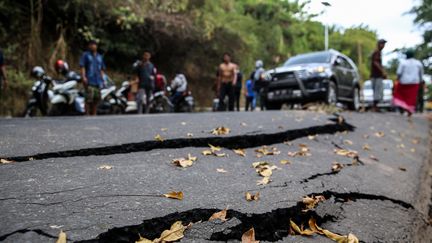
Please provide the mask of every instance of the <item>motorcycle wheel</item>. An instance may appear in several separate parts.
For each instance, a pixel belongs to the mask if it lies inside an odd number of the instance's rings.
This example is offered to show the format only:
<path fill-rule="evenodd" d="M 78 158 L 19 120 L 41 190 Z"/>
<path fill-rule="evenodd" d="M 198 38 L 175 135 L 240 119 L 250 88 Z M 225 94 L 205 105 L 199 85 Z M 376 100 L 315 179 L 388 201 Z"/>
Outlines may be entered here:
<path fill-rule="evenodd" d="M 25 111 L 23 113 L 23 117 L 27 118 L 36 116 L 37 112 L 36 107 L 32 106 L 28 106 L 30 107 L 27 107 Z"/>

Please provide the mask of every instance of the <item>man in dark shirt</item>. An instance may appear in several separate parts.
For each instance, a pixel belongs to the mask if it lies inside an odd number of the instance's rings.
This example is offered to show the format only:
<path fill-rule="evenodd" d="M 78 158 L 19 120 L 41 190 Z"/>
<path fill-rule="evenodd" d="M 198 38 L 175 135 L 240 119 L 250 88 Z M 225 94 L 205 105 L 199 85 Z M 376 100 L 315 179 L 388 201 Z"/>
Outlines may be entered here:
<path fill-rule="evenodd" d="M 88 115 L 96 115 L 97 111 L 97 107 L 101 99 L 100 89 L 104 87 L 104 82 L 103 78 L 105 69 L 106 69 L 105 64 L 103 60 L 103 56 L 97 52 L 97 42 L 93 40 L 90 41 L 88 46 L 89 50 L 83 53 L 80 60 L 81 75 L 83 79 L 83 83 L 86 89 L 86 111 Z"/>
<path fill-rule="evenodd" d="M 6 89 L 7 87 L 6 68 L 5 68 L 3 52 L 0 48 L 0 93 L 1 95 L 2 91 Z"/>
<path fill-rule="evenodd" d="M 145 113 L 149 113 L 150 109 L 149 102 L 150 102 L 150 98 L 153 93 L 155 86 L 155 79 L 157 71 L 154 65 L 150 62 L 151 56 L 151 52 L 146 50 L 143 54 L 142 60 L 137 62 L 134 66 L 135 66 L 135 70 L 136 76 L 135 82 L 138 82 L 138 92 L 136 98 L 138 114 L 143 114 L 143 96 L 146 95 L 146 100 Z"/>
<path fill-rule="evenodd" d="M 387 78 L 387 75 L 382 65 L 382 61 L 381 52 L 385 46 L 385 45 L 387 41 L 383 39 L 379 39 L 377 43 L 377 49 L 373 52 L 371 60 L 371 80 L 373 87 L 374 98 L 373 109 L 374 111 L 378 111 L 378 103 L 382 100 L 383 96 L 383 79 Z"/>
<path fill-rule="evenodd" d="M 234 105 L 236 110 L 239 111 L 240 111 L 240 101 L 242 86 L 243 75 L 239 68 L 239 66 L 237 66 L 237 79 L 236 84 L 234 87 Z"/>

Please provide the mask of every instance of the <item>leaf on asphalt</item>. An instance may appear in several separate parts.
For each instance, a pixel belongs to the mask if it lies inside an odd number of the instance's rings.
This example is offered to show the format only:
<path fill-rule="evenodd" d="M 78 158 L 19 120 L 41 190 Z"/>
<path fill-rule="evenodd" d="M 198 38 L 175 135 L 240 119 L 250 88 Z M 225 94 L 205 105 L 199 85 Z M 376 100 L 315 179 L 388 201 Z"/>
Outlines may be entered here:
<path fill-rule="evenodd" d="M 212 130 L 211 133 L 214 135 L 226 135 L 230 133 L 230 129 L 226 127 L 222 126 L 220 127 L 218 127 Z"/>
<path fill-rule="evenodd" d="M 213 154 L 217 157 L 226 157 L 226 153 L 215 153 Z"/>
<path fill-rule="evenodd" d="M 173 191 L 166 194 L 163 194 L 163 196 L 165 196 L 167 198 L 181 200 L 183 199 L 183 192 L 179 191 L 180 192 Z"/>
<path fill-rule="evenodd" d="M 345 140 L 342 142 L 346 145 L 353 145 L 353 142 L 350 140 Z"/>
<path fill-rule="evenodd" d="M 162 142 L 164 141 L 164 138 L 159 134 L 158 134 L 153 138 L 157 141 Z"/>
<path fill-rule="evenodd" d="M 206 150 L 202 151 L 202 154 L 206 156 L 208 155 L 212 155 L 214 153 L 210 150 Z"/>
<path fill-rule="evenodd" d="M 374 135 L 377 137 L 381 138 L 385 136 L 385 133 L 380 131 L 381 132 L 376 132 Z"/>
<path fill-rule="evenodd" d="M 242 239 L 241 243 L 259 243 L 259 241 L 256 241 L 255 238 L 255 233 L 254 228 L 251 228 L 251 229 L 245 232 L 242 236 L 241 241 Z"/>
<path fill-rule="evenodd" d="M 168 131 L 168 128 L 161 128 L 161 131 L 164 132 Z"/>
<path fill-rule="evenodd" d="M 225 209 L 219 212 L 214 213 L 209 219 L 208 221 L 212 221 L 213 220 L 218 219 L 222 221 L 226 221 L 227 219 L 226 220 L 227 213 L 227 209 Z"/>
<path fill-rule="evenodd" d="M 150 240 L 142 237 L 143 236 L 139 235 L 139 240 L 134 243 L 152 243 L 154 242 Z"/>
<path fill-rule="evenodd" d="M 314 232 L 318 234 L 324 234 L 323 231 L 323 229 L 318 226 L 315 219 L 314 218 L 310 218 L 308 222 L 310 229 Z"/>
<path fill-rule="evenodd" d="M 379 159 L 375 156 L 374 155 L 370 155 L 369 158 L 375 161 L 379 162 Z"/>
<path fill-rule="evenodd" d="M 65 233 L 61 230 L 60 232 L 57 240 L 56 243 L 65 243 L 67 242 L 67 238 L 66 233 Z"/>
<path fill-rule="evenodd" d="M 310 140 L 315 140 L 316 139 L 316 135 L 309 135 L 308 138 Z"/>
<path fill-rule="evenodd" d="M 287 160 L 280 160 L 280 163 L 284 165 L 287 164 L 291 164 L 291 161 Z"/>
<path fill-rule="evenodd" d="M 245 157 L 246 155 L 246 153 L 244 149 L 236 149 L 232 150 L 235 151 L 233 152 L 240 156 Z"/>
<path fill-rule="evenodd" d="M 399 170 L 404 171 L 404 172 L 408 170 L 404 167 L 399 167 Z"/>
<path fill-rule="evenodd" d="M 194 136 L 193 133 L 187 133 L 187 137 L 193 137 Z"/>
<path fill-rule="evenodd" d="M 310 151 L 310 150 L 306 144 L 299 144 L 299 150 L 294 152 L 288 152 L 288 156 L 292 157 L 303 156 L 311 156 Z"/>
<path fill-rule="evenodd" d="M 338 155 L 347 157 L 351 158 L 355 158 L 358 157 L 358 152 L 353 150 L 339 149 L 334 149 L 334 153 L 336 153 Z"/>
<path fill-rule="evenodd" d="M 270 147 L 264 146 L 260 148 L 255 150 L 258 154 L 257 156 L 261 155 L 261 157 L 265 155 L 277 155 L 281 153 L 276 147 Z"/>
<path fill-rule="evenodd" d="M 316 196 L 315 195 L 311 197 L 307 196 L 303 197 L 302 201 L 305 206 L 306 209 L 302 211 L 307 211 L 314 208 L 318 205 L 319 202 L 322 202 L 326 200 L 324 196 L 320 195 Z"/>
<path fill-rule="evenodd" d="M 344 165 L 340 163 L 336 162 L 333 162 L 332 166 L 332 170 L 333 172 L 337 172 L 341 171 L 344 167 Z"/>
<path fill-rule="evenodd" d="M 12 163 L 15 161 L 4 159 L 0 159 L 0 163 L 3 164 L 7 164 Z"/>
<path fill-rule="evenodd" d="M 288 141 L 284 141 L 283 143 L 288 146 L 292 146 L 294 144 L 292 142 Z"/>
<path fill-rule="evenodd" d="M 324 235 L 330 239 L 331 239 L 339 243 L 359 243 L 359 241 L 357 237 L 353 234 L 351 233 L 346 236 L 339 235 L 332 232 L 328 230 L 323 229 L 318 226 L 315 219 L 314 218 L 310 218 L 308 222 L 310 229 L 315 233 L 319 234 Z"/>
<path fill-rule="evenodd" d="M 209 146 L 212 153 L 221 151 L 221 147 L 211 145 L 210 143 Z"/>
<path fill-rule="evenodd" d="M 103 165 L 99 167 L 98 168 L 98 169 L 109 170 L 110 170 L 114 167 L 113 166 L 107 165 Z"/>
<path fill-rule="evenodd" d="M 371 149 L 370 145 L 368 144 L 364 144 L 362 147 L 362 149 L 366 151 L 370 151 Z"/>
<path fill-rule="evenodd" d="M 305 230 L 300 228 L 294 221 L 290 220 L 290 226 L 291 232 L 293 232 L 300 235 L 310 236 L 314 234 L 314 232 L 312 230 L 308 229 Z"/>
<path fill-rule="evenodd" d="M 169 230 L 164 230 L 159 238 L 154 240 L 153 242 L 155 243 L 164 242 L 172 242 L 177 241 L 183 238 L 184 236 L 184 231 L 186 230 L 187 226 L 183 226 L 181 221 L 178 221 L 174 223 Z"/>
<path fill-rule="evenodd" d="M 265 177 L 261 180 L 258 180 L 257 183 L 257 185 L 265 185 L 269 184 L 271 180 L 270 181 L 270 177 Z"/>
<path fill-rule="evenodd" d="M 259 195 L 260 195 L 258 191 L 256 194 L 252 194 L 248 192 L 246 192 L 245 196 L 247 201 L 257 201 L 259 199 Z"/>
<path fill-rule="evenodd" d="M 176 165 L 184 168 L 189 167 L 193 165 L 193 162 L 197 160 L 197 157 L 190 156 L 192 155 L 190 154 L 189 153 L 187 158 L 180 158 L 174 159 L 173 158 L 172 163 Z"/>
<path fill-rule="evenodd" d="M 227 173 L 227 171 L 225 169 L 221 168 L 217 168 L 217 172 L 220 173 Z"/>

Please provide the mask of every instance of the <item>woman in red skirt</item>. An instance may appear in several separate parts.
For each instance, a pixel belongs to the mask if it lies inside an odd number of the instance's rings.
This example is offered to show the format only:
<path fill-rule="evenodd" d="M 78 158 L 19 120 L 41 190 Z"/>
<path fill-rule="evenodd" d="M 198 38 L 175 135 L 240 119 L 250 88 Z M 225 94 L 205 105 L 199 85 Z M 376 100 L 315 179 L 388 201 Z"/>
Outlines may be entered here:
<path fill-rule="evenodd" d="M 422 63 L 414 58 L 415 51 L 410 49 L 406 53 L 406 60 L 401 61 L 399 65 L 397 70 L 397 74 L 398 80 L 395 85 L 393 97 L 393 104 L 398 107 L 399 107 L 408 112 L 408 116 L 411 116 L 415 111 L 416 104 L 418 91 L 423 75 L 424 71 Z"/>

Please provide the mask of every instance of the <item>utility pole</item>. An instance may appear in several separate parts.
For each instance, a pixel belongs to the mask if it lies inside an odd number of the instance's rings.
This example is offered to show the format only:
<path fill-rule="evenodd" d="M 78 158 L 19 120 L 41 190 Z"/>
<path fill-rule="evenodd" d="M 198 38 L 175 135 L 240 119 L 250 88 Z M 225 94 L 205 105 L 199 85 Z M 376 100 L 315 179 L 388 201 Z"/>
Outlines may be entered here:
<path fill-rule="evenodd" d="M 329 34 L 328 23 L 324 23 L 325 29 L 324 38 L 325 44 L 324 42 L 325 48 L 326 52 L 327 51 L 329 47 Z M 325 8 L 324 12 L 326 13 L 327 8 L 332 6 L 331 5 L 329 2 L 321 2 L 321 3 Z M 326 22 L 328 22 L 327 20 Z"/>

